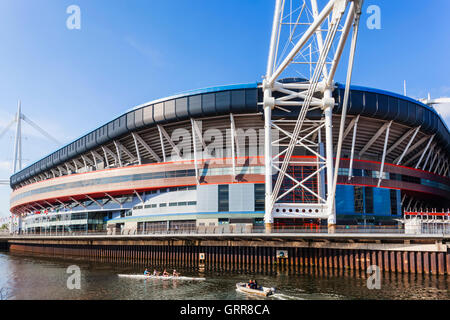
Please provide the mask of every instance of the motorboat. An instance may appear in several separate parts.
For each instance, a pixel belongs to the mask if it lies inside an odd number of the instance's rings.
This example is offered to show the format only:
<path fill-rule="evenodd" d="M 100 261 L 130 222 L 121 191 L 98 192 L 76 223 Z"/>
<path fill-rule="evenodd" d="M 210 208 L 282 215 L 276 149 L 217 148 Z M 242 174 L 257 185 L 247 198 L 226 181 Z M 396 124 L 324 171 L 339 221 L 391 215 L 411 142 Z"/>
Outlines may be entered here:
<path fill-rule="evenodd" d="M 274 294 L 276 290 L 274 289 L 276 288 L 271 288 L 259 286 L 258 287 L 257 289 L 252 289 L 247 286 L 247 283 L 237 283 L 236 286 L 236 290 L 243 293 L 261 296 L 267 297 Z"/>

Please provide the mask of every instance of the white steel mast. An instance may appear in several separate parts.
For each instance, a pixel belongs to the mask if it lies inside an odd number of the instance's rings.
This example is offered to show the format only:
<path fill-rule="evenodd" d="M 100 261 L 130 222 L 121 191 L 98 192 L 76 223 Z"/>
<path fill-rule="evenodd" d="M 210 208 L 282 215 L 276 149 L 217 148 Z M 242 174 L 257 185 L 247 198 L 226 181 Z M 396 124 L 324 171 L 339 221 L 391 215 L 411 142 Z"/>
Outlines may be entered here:
<path fill-rule="evenodd" d="M 274 218 L 315 218 L 328 219 L 329 228 L 336 224 L 335 199 L 337 178 L 351 79 L 359 22 L 363 0 L 327 0 L 325 5 L 320 9 L 316 0 L 276 0 L 266 75 L 263 81 L 265 128 L 265 168 L 266 204 L 265 219 L 266 229 L 270 231 Z M 352 26 L 353 30 L 339 136 L 336 155 L 333 153 L 332 116 L 335 105 L 333 94 L 335 87 L 334 78 Z M 311 195 L 313 200 L 288 202 L 282 199 L 299 188 Z M 299 178 L 288 171 L 294 165 L 311 167 L 315 169 Z M 282 112 L 283 116 L 274 117 L 275 110 Z M 307 117 L 311 112 L 318 113 L 319 117 Z M 290 81 L 280 81 L 286 77 L 295 78 Z M 315 158 L 314 163 L 302 155 Z M 325 134 L 325 146 L 320 137 Z M 323 183 L 326 172 L 326 187 Z"/>

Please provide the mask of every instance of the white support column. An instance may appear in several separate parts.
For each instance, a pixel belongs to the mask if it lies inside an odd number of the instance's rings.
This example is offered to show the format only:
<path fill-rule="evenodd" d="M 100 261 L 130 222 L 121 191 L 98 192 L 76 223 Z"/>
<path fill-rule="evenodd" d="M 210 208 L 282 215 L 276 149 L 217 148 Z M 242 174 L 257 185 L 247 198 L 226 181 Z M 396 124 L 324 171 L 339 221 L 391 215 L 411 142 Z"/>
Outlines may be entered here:
<path fill-rule="evenodd" d="M 417 127 L 408 143 L 401 156 L 395 161 L 397 165 L 399 165 L 408 151 L 418 132 L 421 127 L 420 125 L 419 127 Z"/>
<path fill-rule="evenodd" d="M 357 131 L 358 124 L 360 116 L 360 114 L 359 113 L 354 124 L 352 141 L 351 154 L 350 163 L 349 167 L 348 180 L 351 180 L 353 176 L 353 165 L 354 159 L 355 147 Z"/>
<path fill-rule="evenodd" d="M 444 171 L 446 166 L 446 162 L 448 161 L 444 160 L 441 167 L 439 168 L 438 166 L 438 168 L 437 174 L 439 175 L 443 175 L 442 174 Z"/>
<path fill-rule="evenodd" d="M 442 156 L 439 156 L 438 159 L 438 161 L 434 170 L 431 171 L 436 174 L 437 174 L 439 170 L 440 164 L 442 160 Z"/>
<path fill-rule="evenodd" d="M 116 149 L 117 155 L 119 166 L 120 167 L 124 166 L 122 164 L 121 153 L 121 149 L 118 144 L 117 141 L 113 140 L 115 141 L 113 141 Z"/>
<path fill-rule="evenodd" d="M 16 173 L 22 169 L 22 151 L 21 122 L 22 118 L 21 107 L 21 102 L 19 99 L 18 103 L 18 107 L 16 117 L 16 125 L 15 144 L 14 159 L 13 168 L 13 172 Z"/>
<path fill-rule="evenodd" d="M 236 131 L 234 117 L 232 113 L 230 114 L 231 128 L 231 142 L 232 156 L 231 154 L 232 160 L 232 166 L 233 178 L 233 182 L 235 182 L 236 176 L 236 156 L 235 147 Z"/>
<path fill-rule="evenodd" d="M 143 199 L 140 195 L 135 189 L 134 192 L 134 193 L 138 198 L 141 202 L 141 204 L 144 204 L 144 200 Z"/>
<path fill-rule="evenodd" d="M 123 204 L 113 197 L 107 193 L 104 194 L 114 202 L 120 206 L 121 209 L 123 206 Z"/>
<path fill-rule="evenodd" d="M 432 142 L 435 136 L 435 134 L 433 134 L 427 144 L 426 147 L 422 153 L 420 158 L 415 167 L 417 169 L 420 165 L 425 155 L 426 153 L 427 155 L 428 149 L 429 149 Z"/>
<path fill-rule="evenodd" d="M 192 117 L 191 119 L 191 123 L 192 137 L 193 146 L 194 160 L 195 173 L 197 186 L 198 184 L 199 186 L 199 176 L 198 171 L 199 173 L 198 165 L 197 160 L 198 162 L 197 153 L 197 145 L 195 129 L 195 121 Z"/>
<path fill-rule="evenodd" d="M 327 196 L 328 204 L 328 226 L 331 227 L 336 225 L 336 214 L 335 205 L 333 199 L 329 196 L 332 192 L 334 180 L 334 165 L 333 142 L 333 133 L 332 129 L 333 125 L 332 120 L 332 113 L 334 105 L 334 100 L 332 97 L 332 93 L 331 89 L 326 89 L 324 93 L 325 108 L 324 112 L 325 120 L 326 159 L 326 163 L 327 169 L 326 168 L 327 179 L 327 190 L 328 198 Z M 328 100 L 333 103 L 326 104 Z"/>
<path fill-rule="evenodd" d="M 160 132 L 164 137 L 181 160 L 182 157 L 181 153 L 179 149 L 172 140 L 171 138 L 163 126 L 159 125 L 158 124 L 158 128 Z"/>
<path fill-rule="evenodd" d="M 386 155 L 388 155 L 394 150 L 409 136 L 415 131 L 415 128 L 413 128 L 409 130 L 398 139 L 387 151 Z"/>
<path fill-rule="evenodd" d="M 435 143 L 430 147 L 430 151 L 429 151 L 423 166 L 422 167 L 423 170 L 426 170 L 428 163 L 433 152 L 436 146 L 436 143 Z"/>
<path fill-rule="evenodd" d="M 379 178 L 377 186 L 379 188 L 383 179 L 383 175 L 384 171 L 385 161 L 387 149 L 388 139 L 389 141 L 390 128 L 393 122 L 394 121 L 390 121 L 388 126 L 386 130 L 384 146 L 383 151 L 382 160 L 379 172 Z"/>
<path fill-rule="evenodd" d="M 91 154 L 93 158 L 94 162 L 95 170 L 98 170 L 98 167 L 97 158 L 94 153 L 95 152 L 91 151 Z"/>
<path fill-rule="evenodd" d="M 140 153 L 137 139 L 134 133 L 132 133 L 133 141 L 134 139 L 134 144 L 137 156 L 139 166 L 140 165 L 142 165 L 142 161 Z"/>
<path fill-rule="evenodd" d="M 163 157 L 163 162 L 167 162 L 166 158 L 164 142 L 162 132 L 160 126 L 157 126 L 159 133 L 160 141 Z"/>
<path fill-rule="evenodd" d="M 106 165 L 109 169 L 110 165 L 107 152 L 106 149 L 106 147 L 102 146 L 102 150 L 103 150 L 106 163 Z"/>
<path fill-rule="evenodd" d="M 360 152 L 359 155 L 360 159 L 365 153 L 373 144 L 384 132 L 389 124 L 387 121 L 386 123 L 381 126 L 380 128 L 375 134 L 368 142 Z"/>
<path fill-rule="evenodd" d="M 103 204 L 102 204 L 93 198 L 88 195 L 85 195 L 87 198 L 95 203 L 103 210 L 103 206 L 104 208 Z"/>
<path fill-rule="evenodd" d="M 264 145 L 265 171 L 265 213 L 264 220 L 267 232 L 271 231 L 273 220 L 272 209 L 273 211 L 272 198 L 272 140 L 271 129 L 272 109 L 275 105 L 275 100 L 272 96 L 272 91 L 271 86 L 275 80 L 275 78 L 270 85 L 269 82 L 275 68 L 277 48 L 278 44 L 277 42 L 279 34 L 283 2 L 282 0 L 276 0 L 274 14 L 267 67 L 266 70 L 266 77 L 263 82 L 264 106 L 264 120 L 265 138 Z"/>
<path fill-rule="evenodd" d="M 428 169 L 428 171 L 432 172 L 432 168 L 434 167 L 434 164 L 436 160 L 440 153 L 440 150 L 435 153 L 433 158 Z"/>
<path fill-rule="evenodd" d="M 84 208 L 86 211 L 87 209 L 87 207 L 83 204 L 77 200 L 72 197 L 69 197 L 69 199 L 76 203 L 80 206 Z"/>
<path fill-rule="evenodd" d="M 134 139 L 142 145 L 150 154 L 157 162 L 162 162 L 162 160 L 156 153 L 145 141 L 140 135 L 136 133 L 132 133 Z M 161 141 L 162 145 L 161 143 L 162 152 L 164 156 L 164 162 L 165 160 L 165 155 L 164 146 L 162 141 L 162 137 L 160 134 Z"/>

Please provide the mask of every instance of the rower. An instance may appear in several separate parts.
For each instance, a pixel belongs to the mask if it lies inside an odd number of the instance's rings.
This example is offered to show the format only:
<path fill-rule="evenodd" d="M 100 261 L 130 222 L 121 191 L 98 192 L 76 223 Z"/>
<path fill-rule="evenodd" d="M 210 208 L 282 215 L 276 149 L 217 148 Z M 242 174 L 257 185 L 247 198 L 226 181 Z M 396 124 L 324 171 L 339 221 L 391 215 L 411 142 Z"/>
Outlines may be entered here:
<path fill-rule="evenodd" d="M 166 270 L 165 268 L 162 276 L 167 277 L 169 276 L 169 274 Z"/>
<path fill-rule="evenodd" d="M 144 272 L 144 275 L 148 275 L 149 273 L 147 267 Z"/>
<path fill-rule="evenodd" d="M 153 275 L 154 276 L 158 276 L 159 272 L 155 269 L 154 268 Z"/>
<path fill-rule="evenodd" d="M 174 268 L 173 272 L 173 276 L 175 277 L 179 277 L 180 276 L 179 272 L 178 274 Z"/>

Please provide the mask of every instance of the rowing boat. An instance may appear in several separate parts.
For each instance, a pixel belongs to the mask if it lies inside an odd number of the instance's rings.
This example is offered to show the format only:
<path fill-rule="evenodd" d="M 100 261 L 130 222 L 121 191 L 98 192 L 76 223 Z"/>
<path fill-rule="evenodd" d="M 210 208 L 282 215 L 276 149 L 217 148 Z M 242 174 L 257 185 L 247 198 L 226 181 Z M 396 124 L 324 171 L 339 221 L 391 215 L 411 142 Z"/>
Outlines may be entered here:
<path fill-rule="evenodd" d="M 151 275 L 135 274 L 119 274 L 118 276 L 122 278 L 146 279 L 151 279 L 170 280 L 184 280 L 189 281 L 187 280 L 196 281 L 203 281 L 207 279 L 203 278 L 194 277 L 176 276 L 155 276 Z"/>
<path fill-rule="evenodd" d="M 259 289 L 252 289 L 248 288 L 246 283 L 237 283 L 236 286 L 236 290 L 243 293 L 250 294 L 267 297 L 268 296 L 272 295 L 275 293 L 275 289 L 273 288 L 269 288 L 260 286 Z"/>

